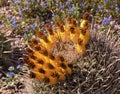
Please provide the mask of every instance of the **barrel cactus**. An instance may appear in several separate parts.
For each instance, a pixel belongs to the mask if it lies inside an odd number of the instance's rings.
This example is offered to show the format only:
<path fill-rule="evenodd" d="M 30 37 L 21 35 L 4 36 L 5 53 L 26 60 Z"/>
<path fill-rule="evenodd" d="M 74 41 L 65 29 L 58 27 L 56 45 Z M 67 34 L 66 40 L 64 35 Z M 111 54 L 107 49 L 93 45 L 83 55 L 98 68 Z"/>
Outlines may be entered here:
<path fill-rule="evenodd" d="M 22 61 L 27 65 L 30 70 L 30 75 L 32 78 L 36 78 L 40 80 L 40 82 L 35 80 L 33 80 L 34 85 L 33 86 L 34 89 L 36 94 L 48 94 L 103 94 L 115 94 L 119 93 L 119 70 L 120 66 L 119 61 L 120 63 L 119 56 L 120 51 L 119 47 L 120 43 L 120 39 L 118 37 L 114 37 L 110 34 L 113 32 L 109 33 L 98 31 L 91 31 L 91 35 L 88 20 L 89 13 L 85 13 L 83 17 L 83 19 L 80 25 L 81 26 L 78 26 L 77 21 L 74 19 L 70 17 L 69 16 L 65 22 L 56 22 L 56 24 L 52 27 L 56 27 L 54 29 L 47 25 L 46 28 L 45 26 L 47 32 L 42 33 L 40 30 L 40 32 L 36 32 L 36 38 L 31 40 L 32 41 L 28 41 L 28 46 L 26 49 L 27 54 Z M 42 81 L 44 82 L 46 83 L 42 83 Z M 44 84 L 47 83 L 49 84 Z"/>

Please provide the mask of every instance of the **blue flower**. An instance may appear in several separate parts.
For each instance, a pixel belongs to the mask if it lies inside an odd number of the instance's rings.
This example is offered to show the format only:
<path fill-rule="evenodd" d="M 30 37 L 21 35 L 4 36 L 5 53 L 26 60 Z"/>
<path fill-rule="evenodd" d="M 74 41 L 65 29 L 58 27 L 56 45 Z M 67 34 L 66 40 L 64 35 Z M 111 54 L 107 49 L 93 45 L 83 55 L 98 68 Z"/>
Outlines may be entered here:
<path fill-rule="evenodd" d="M 19 63 L 16 67 L 16 69 L 19 69 L 21 66 Z"/>
<path fill-rule="evenodd" d="M 75 7 L 73 7 L 69 10 L 73 12 L 75 9 Z"/>
<path fill-rule="evenodd" d="M 63 9 L 65 7 L 62 5 L 61 4 L 59 8 Z"/>
<path fill-rule="evenodd" d="M 21 8 L 22 7 L 18 6 L 18 12 L 21 16 L 22 13 Z"/>
<path fill-rule="evenodd" d="M 116 7 L 115 8 L 119 13 L 120 9 L 118 6 Z"/>
<path fill-rule="evenodd" d="M 106 3 L 108 0 L 102 0 Z"/>
<path fill-rule="evenodd" d="M 17 26 L 15 23 L 13 26 L 14 30 Z"/>
<path fill-rule="evenodd" d="M 100 10 L 102 13 L 102 6 L 98 5 L 99 12 Z"/>
<path fill-rule="evenodd" d="M 16 18 L 12 18 L 11 21 L 13 28 L 16 28 L 17 27 L 17 23 L 16 25 L 17 22 L 17 19 Z"/>
<path fill-rule="evenodd" d="M 104 10 L 108 13 L 111 11 L 109 10 Z"/>
<path fill-rule="evenodd" d="M 74 11 L 75 9 L 75 7 L 71 7 L 71 5 L 70 4 L 66 5 L 68 6 L 69 11 Z"/>
<path fill-rule="evenodd" d="M 17 20 L 16 18 L 12 18 L 11 21 L 12 24 L 16 24 Z"/>
<path fill-rule="evenodd" d="M 14 77 L 14 72 L 10 71 L 9 73 L 8 71 L 8 76 L 12 77 L 13 75 Z"/>
<path fill-rule="evenodd" d="M 25 3 L 27 5 L 30 3 L 26 0 Z"/>
<path fill-rule="evenodd" d="M 21 18 L 22 19 L 24 19 L 26 17 L 22 15 Z"/>
<path fill-rule="evenodd" d="M 110 20 L 111 22 L 111 17 L 107 17 L 109 18 L 105 17 L 102 22 L 103 25 L 105 25 L 109 24 Z"/>
<path fill-rule="evenodd" d="M 68 9 L 70 10 L 71 9 L 71 5 L 69 4 L 67 4 Z"/>
<path fill-rule="evenodd" d="M 70 2 L 70 0 L 66 0 L 66 2 Z"/>
<path fill-rule="evenodd" d="M 27 37 L 27 34 L 25 32 L 23 36 L 26 37 Z"/>
<path fill-rule="evenodd" d="M 29 27 L 27 26 L 25 29 L 25 31 L 29 31 Z"/>
<path fill-rule="evenodd" d="M 66 0 L 66 5 L 70 4 L 70 0 Z"/>
<path fill-rule="evenodd" d="M 29 9 L 29 8 L 28 4 L 25 8 L 25 11 Z"/>
<path fill-rule="evenodd" d="M 80 6 L 84 7 L 85 5 L 85 3 L 83 1 L 80 5 Z"/>
<path fill-rule="evenodd" d="M 34 29 L 37 27 L 35 24 L 30 24 L 30 26 L 33 30 Z"/>
<path fill-rule="evenodd" d="M 35 24 L 30 24 L 28 30 L 30 28 L 34 29 L 38 26 Z"/>
<path fill-rule="evenodd" d="M 52 13 L 52 17 L 54 17 L 54 13 Z"/>
<path fill-rule="evenodd" d="M 17 23 L 16 25 L 17 22 L 17 19 L 16 18 L 12 18 L 11 21 L 12 27 L 15 28 L 17 27 Z"/>
<path fill-rule="evenodd" d="M 47 5 L 47 4 L 44 0 L 42 3 L 41 1 L 41 6 L 44 7 L 48 6 Z"/>

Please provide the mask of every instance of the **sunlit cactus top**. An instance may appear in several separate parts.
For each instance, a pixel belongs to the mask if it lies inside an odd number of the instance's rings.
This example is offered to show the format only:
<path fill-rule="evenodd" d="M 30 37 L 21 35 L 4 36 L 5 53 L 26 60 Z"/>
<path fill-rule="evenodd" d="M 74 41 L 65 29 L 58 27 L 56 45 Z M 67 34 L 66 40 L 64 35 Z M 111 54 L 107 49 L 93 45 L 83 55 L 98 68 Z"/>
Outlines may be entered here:
<path fill-rule="evenodd" d="M 36 31 L 36 38 L 32 39 L 33 40 L 28 41 L 28 47 L 26 48 L 27 56 L 24 57 L 23 62 L 28 65 L 28 66 L 31 71 L 30 75 L 32 78 L 36 78 L 47 83 L 51 85 L 55 84 L 62 80 L 64 80 L 66 79 L 66 75 L 70 75 L 72 72 L 72 70 L 71 65 L 81 56 L 85 54 L 86 50 L 86 45 L 88 44 L 90 37 L 90 30 L 88 21 L 89 15 L 88 13 L 84 13 L 82 21 L 79 27 L 76 20 L 76 19 L 69 17 L 66 18 L 64 22 L 59 21 L 54 23 L 56 24 L 52 27 L 48 25 L 47 24 L 45 28 L 47 32 L 48 33 L 44 33 L 41 31 Z"/>

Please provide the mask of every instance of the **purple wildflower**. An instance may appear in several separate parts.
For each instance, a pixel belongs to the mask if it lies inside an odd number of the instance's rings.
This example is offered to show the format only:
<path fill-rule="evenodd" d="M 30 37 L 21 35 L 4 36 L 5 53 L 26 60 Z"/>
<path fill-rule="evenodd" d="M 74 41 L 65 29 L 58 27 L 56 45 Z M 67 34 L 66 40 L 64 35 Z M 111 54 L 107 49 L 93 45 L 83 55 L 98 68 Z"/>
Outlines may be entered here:
<path fill-rule="evenodd" d="M 69 11 L 74 11 L 75 9 L 75 7 L 71 7 L 71 5 L 70 4 L 66 5 L 68 6 Z"/>
<path fill-rule="evenodd" d="M 37 27 L 35 24 L 30 24 L 30 26 L 33 30 L 34 29 Z"/>
<path fill-rule="evenodd" d="M 13 26 L 14 30 L 17 26 L 15 23 Z"/>
<path fill-rule="evenodd" d="M 106 3 L 108 0 L 102 0 Z"/>
<path fill-rule="evenodd" d="M 25 32 L 23 36 L 26 37 L 27 37 L 27 34 Z"/>
<path fill-rule="evenodd" d="M 115 8 L 119 13 L 120 9 L 118 6 L 116 7 Z"/>
<path fill-rule="evenodd" d="M 110 20 L 111 22 L 111 17 L 107 17 L 109 18 L 105 17 L 103 20 L 102 24 L 105 25 L 109 24 Z"/>
<path fill-rule="evenodd" d="M 99 4 L 98 7 L 98 8 L 100 12 L 102 12 L 102 8 Z"/>
<path fill-rule="evenodd" d="M 75 9 L 75 7 L 73 7 L 69 10 L 73 12 Z"/>
<path fill-rule="evenodd" d="M 25 8 L 25 10 L 28 10 L 29 8 L 28 4 Z"/>
<path fill-rule="evenodd" d="M 59 8 L 63 9 L 65 7 L 62 5 L 61 4 Z"/>
<path fill-rule="evenodd" d="M 22 15 L 21 18 L 24 19 L 26 17 Z"/>
<path fill-rule="evenodd" d="M 29 27 L 27 26 L 25 29 L 25 31 L 29 31 Z"/>
<path fill-rule="evenodd" d="M 11 21 L 12 24 L 16 24 L 17 20 L 16 18 L 12 18 Z"/>
<path fill-rule="evenodd" d="M 22 7 L 18 6 L 18 12 L 21 16 L 22 13 L 21 8 Z"/>
<path fill-rule="evenodd" d="M 104 10 L 108 13 L 111 11 L 109 10 Z"/>
<path fill-rule="evenodd" d="M 44 0 L 42 3 L 41 1 L 41 6 L 44 7 L 48 6 L 47 5 L 47 4 Z"/>
<path fill-rule="evenodd" d="M 69 4 L 67 4 L 68 9 L 70 10 L 71 9 L 71 5 Z"/>
<path fill-rule="evenodd" d="M 54 17 L 54 13 L 52 13 L 52 17 Z"/>
<path fill-rule="evenodd" d="M 8 71 L 8 76 L 12 77 L 13 75 L 14 77 L 14 72 L 10 71 L 9 73 Z"/>
<path fill-rule="evenodd" d="M 80 5 L 80 6 L 84 7 L 85 5 L 85 3 L 83 1 Z"/>
<path fill-rule="evenodd" d="M 16 25 L 17 22 L 17 19 L 16 18 L 12 18 L 11 21 L 13 28 L 16 28 L 17 27 L 17 23 Z"/>
<path fill-rule="evenodd" d="M 18 69 L 22 66 L 19 64 L 15 67 Z"/>
<path fill-rule="evenodd" d="M 66 5 L 70 4 L 70 0 L 66 0 Z"/>
<path fill-rule="evenodd" d="M 26 0 L 25 3 L 27 5 L 30 3 Z"/>
<path fill-rule="evenodd" d="M 66 2 L 70 2 L 70 0 L 66 0 Z"/>

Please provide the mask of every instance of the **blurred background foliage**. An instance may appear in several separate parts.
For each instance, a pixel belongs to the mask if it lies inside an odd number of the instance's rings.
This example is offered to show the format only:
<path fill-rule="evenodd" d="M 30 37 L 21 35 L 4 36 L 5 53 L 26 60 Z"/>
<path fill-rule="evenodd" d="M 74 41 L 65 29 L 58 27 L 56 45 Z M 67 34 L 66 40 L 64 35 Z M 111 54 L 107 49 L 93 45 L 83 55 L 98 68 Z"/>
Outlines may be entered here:
<path fill-rule="evenodd" d="M 83 13 L 87 11 L 88 12 L 92 15 L 90 16 L 93 17 L 97 23 L 102 23 L 105 27 L 105 25 L 109 25 L 109 22 L 112 20 L 118 20 L 119 17 L 120 19 L 120 1 L 118 0 L 112 0 L 114 1 L 108 0 L 11 0 L 10 5 L 12 7 L 13 13 L 16 16 L 10 17 L 5 17 L 10 20 L 8 21 L 12 24 L 10 25 L 13 29 L 14 33 L 21 34 L 23 34 L 28 37 L 30 33 L 34 30 L 39 29 L 40 26 L 42 22 L 46 23 L 49 20 L 53 21 L 59 19 L 63 19 L 67 16 L 70 16 L 76 18 L 79 22 L 81 18 L 83 14 Z"/>

